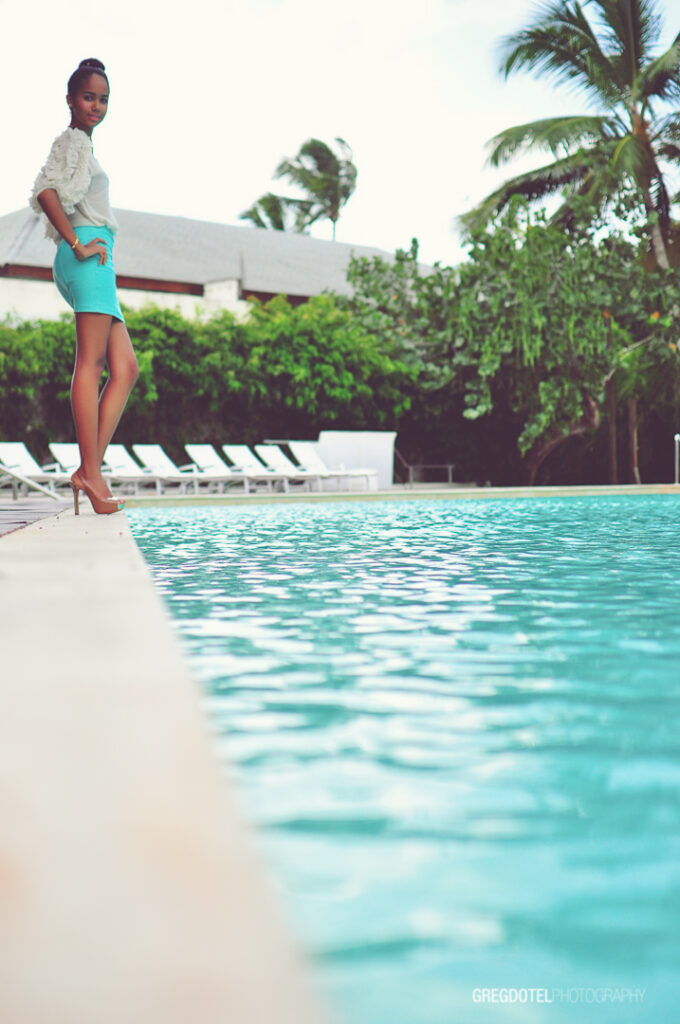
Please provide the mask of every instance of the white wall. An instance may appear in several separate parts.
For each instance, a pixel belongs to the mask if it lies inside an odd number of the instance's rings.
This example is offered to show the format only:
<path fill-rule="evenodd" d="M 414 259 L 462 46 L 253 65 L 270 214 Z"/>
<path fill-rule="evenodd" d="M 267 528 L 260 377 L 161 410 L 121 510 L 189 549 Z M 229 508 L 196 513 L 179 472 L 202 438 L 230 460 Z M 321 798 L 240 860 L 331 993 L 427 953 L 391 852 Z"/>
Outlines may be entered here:
<path fill-rule="evenodd" d="M 204 315 L 209 316 L 221 310 L 227 309 L 240 317 L 245 317 L 250 307 L 248 302 L 239 298 L 239 283 L 236 279 L 208 282 L 204 287 L 203 307 Z"/>
<path fill-rule="evenodd" d="M 119 288 L 118 295 L 121 304 L 137 309 L 151 303 L 165 309 L 178 309 L 186 317 L 209 316 L 223 309 L 228 309 L 240 317 L 245 316 L 249 307 L 248 303 L 238 298 L 238 282 L 234 280 L 207 283 L 204 296 L 123 288 Z M 1 277 L 0 282 L 0 321 L 8 315 L 21 320 L 58 319 L 60 314 L 72 312 L 52 281 L 42 281 Z"/>
<path fill-rule="evenodd" d="M 70 308 L 61 296 L 53 282 L 36 281 L 2 277 L 0 281 L 0 321 L 8 315 L 23 320 L 46 319 L 58 319 L 63 312 L 70 312 Z"/>

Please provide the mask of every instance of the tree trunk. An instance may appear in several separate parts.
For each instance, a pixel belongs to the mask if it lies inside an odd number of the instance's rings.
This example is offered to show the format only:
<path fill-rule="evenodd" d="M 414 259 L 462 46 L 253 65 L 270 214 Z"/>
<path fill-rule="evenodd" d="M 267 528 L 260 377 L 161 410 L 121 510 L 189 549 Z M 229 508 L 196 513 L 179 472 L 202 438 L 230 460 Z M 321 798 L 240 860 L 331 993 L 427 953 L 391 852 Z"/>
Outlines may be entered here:
<path fill-rule="evenodd" d="M 649 191 L 644 188 L 643 195 L 644 203 L 647 214 L 650 219 L 649 227 L 654 255 L 658 266 L 666 269 L 670 269 L 670 264 L 665 243 L 660 225 L 658 221 L 658 216 L 654 207 Z"/>
<path fill-rule="evenodd" d="M 632 127 L 633 134 L 643 146 L 646 152 L 646 169 L 638 180 L 646 210 L 654 255 L 658 266 L 670 270 L 670 265 L 662 228 L 659 219 L 659 212 L 654 203 L 650 191 L 651 181 L 656 177 L 661 188 L 665 188 L 657 163 L 653 147 L 648 133 L 649 122 L 645 120 L 640 110 L 636 108 L 631 111 Z"/>
<path fill-rule="evenodd" d="M 637 400 L 631 397 L 628 401 L 628 425 L 629 447 L 629 478 L 632 483 L 640 484 L 641 482 L 638 461 L 638 432 L 637 409 Z"/>
<path fill-rule="evenodd" d="M 609 442 L 608 459 L 609 472 L 608 473 L 608 483 L 614 485 L 618 484 L 617 445 L 616 400 L 615 378 L 613 374 L 607 378 L 605 385 L 605 392 L 608 417 Z"/>
<path fill-rule="evenodd" d="M 596 403 L 590 394 L 584 392 L 582 396 L 583 416 L 570 425 L 568 432 L 560 434 L 555 434 L 551 437 L 537 442 L 528 453 L 525 465 L 524 480 L 526 485 L 531 486 L 535 484 L 538 471 L 545 460 L 550 454 L 572 437 L 582 435 L 591 430 L 597 429 L 600 423 L 599 411 Z"/>

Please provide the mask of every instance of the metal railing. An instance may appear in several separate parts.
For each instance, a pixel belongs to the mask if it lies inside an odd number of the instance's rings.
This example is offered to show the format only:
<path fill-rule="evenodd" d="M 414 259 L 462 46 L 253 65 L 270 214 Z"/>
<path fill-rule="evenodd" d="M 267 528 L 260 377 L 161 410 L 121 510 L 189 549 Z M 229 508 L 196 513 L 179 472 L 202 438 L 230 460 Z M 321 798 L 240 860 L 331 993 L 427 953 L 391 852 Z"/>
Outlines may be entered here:
<path fill-rule="evenodd" d="M 395 476 L 396 474 L 397 463 L 406 474 L 405 482 L 407 482 L 409 487 L 413 487 L 415 483 L 419 482 L 417 478 L 420 472 L 431 470 L 445 470 L 447 475 L 446 483 L 453 484 L 453 476 L 454 464 L 449 463 L 443 464 L 410 464 L 395 447 L 394 451 L 395 457 Z"/>

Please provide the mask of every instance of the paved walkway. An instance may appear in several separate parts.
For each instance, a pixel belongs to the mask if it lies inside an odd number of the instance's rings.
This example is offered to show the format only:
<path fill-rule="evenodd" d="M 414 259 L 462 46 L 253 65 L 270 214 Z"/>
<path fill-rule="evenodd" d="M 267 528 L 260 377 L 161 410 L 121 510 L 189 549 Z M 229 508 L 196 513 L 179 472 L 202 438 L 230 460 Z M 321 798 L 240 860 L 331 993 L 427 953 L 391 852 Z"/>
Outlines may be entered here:
<path fill-rule="evenodd" d="M 21 497 L 14 501 L 10 495 L 0 494 L 0 536 L 47 517 L 53 516 L 69 506 L 70 498 L 66 496 L 58 502 L 42 496 L 32 497 Z"/>
<path fill-rule="evenodd" d="M 0 545 L 0 1022 L 11 1024 L 318 1024 L 321 1018 L 303 959 L 285 930 L 283 914 L 242 817 L 239 802 L 220 767 L 214 737 L 201 709 L 201 692 L 188 673 L 151 576 L 131 534 L 125 513 L 96 517 L 84 503 L 79 518 L 69 509 L 1 537 Z"/>

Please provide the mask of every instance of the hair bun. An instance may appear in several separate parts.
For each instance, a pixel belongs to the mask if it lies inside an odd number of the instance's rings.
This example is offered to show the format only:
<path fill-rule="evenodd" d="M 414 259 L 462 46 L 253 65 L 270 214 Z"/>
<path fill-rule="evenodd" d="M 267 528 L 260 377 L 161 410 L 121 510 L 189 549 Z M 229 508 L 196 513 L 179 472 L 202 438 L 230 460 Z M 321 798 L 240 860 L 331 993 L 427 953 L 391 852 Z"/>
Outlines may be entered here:
<path fill-rule="evenodd" d="M 79 67 L 84 69 L 86 68 L 91 69 L 94 71 L 98 71 L 105 72 L 105 66 L 103 62 L 95 58 L 87 58 L 80 62 Z"/>

